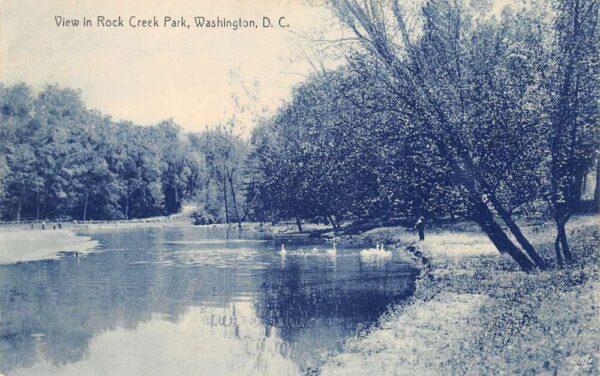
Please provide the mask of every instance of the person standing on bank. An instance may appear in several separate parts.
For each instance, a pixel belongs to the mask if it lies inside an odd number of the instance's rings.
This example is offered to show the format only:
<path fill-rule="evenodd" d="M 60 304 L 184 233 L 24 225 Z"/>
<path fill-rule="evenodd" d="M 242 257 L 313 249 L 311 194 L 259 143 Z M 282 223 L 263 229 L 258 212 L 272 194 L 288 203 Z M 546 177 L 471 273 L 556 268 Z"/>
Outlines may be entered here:
<path fill-rule="evenodd" d="M 424 241 L 425 239 L 425 235 L 424 231 L 425 225 L 425 218 L 422 216 L 420 216 L 417 221 L 415 225 L 416 230 L 417 229 L 419 236 L 419 241 Z"/>

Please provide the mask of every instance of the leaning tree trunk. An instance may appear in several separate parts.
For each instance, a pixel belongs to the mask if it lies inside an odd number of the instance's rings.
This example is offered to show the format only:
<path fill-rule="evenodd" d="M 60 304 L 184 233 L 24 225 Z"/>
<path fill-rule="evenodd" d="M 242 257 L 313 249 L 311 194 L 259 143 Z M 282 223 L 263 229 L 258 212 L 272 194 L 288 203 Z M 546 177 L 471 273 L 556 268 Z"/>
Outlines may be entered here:
<path fill-rule="evenodd" d="M 512 219 L 510 214 L 493 194 L 483 195 L 480 189 L 482 188 L 489 192 L 489 187 L 470 159 L 465 157 L 467 169 L 460 169 L 461 175 L 466 177 L 462 180 L 462 184 L 470 191 L 469 198 L 474 207 L 475 211 L 474 219 L 479 225 L 499 251 L 508 253 L 519 265 L 523 271 L 530 271 L 537 267 L 543 268 L 544 264 L 543 259 L 540 257 Z M 529 255 L 527 256 L 514 244 L 494 218 L 494 214 L 488 205 L 488 201 L 506 224 L 517 240 Z M 475 176 L 470 176 L 466 171 L 472 172 Z"/>
<path fill-rule="evenodd" d="M 497 213 L 526 253 L 536 266 L 542 269 L 545 267 L 545 262 L 537 252 L 533 246 L 528 240 L 514 221 L 511 214 L 505 209 L 503 204 L 498 199 L 482 174 L 468 155 L 461 153 L 464 162 L 467 167 L 466 170 L 472 173 L 470 188 L 474 201 L 482 201 L 487 208 L 488 201 Z M 477 186 L 481 187 L 481 190 L 488 193 L 480 196 Z M 491 210 L 490 213 L 493 217 Z"/>
<path fill-rule="evenodd" d="M 300 218 L 297 215 L 296 220 L 296 222 L 299 232 L 303 232 L 302 225 Z"/>
<path fill-rule="evenodd" d="M 494 217 L 492 213 L 485 203 L 482 202 L 474 203 L 474 215 L 473 217 L 474 221 L 479 224 L 482 229 L 499 251 L 508 253 L 517 263 L 523 271 L 529 272 L 533 270 L 535 266 L 533 262 L 517 247 L 512 242 L 504 232 L 502 228 L 495 222 Z"/>
<path fill-rule="evenodd" d="M 565 259 L 567 263 L 571 263 L 573 262 L 573 258 L 568 241 L 565 228 L 565 224 L 564 224 L 558 229 L 558 233 L 562 249 Z"/>
<path fill-rule="evenodd" d="M 86 193 L 86 196 L 84 206 L 83 214 L 82 218 L 85 223 L 87 216 L 87 212 L 89 197 L 89 193 Z"/>
<path fill-rule="evenodd" d="M 561 216 L 559 212 L 556 216 L 556 222 L 557 234 L 555 242 L 555 250 L 557 254 L 557 258 L 560 266 L 563 260 L 567 263 L 571 263 L 573 261 L 573 257 L 571 252 L 566 233 L 566 224 L 568 220 L 568 216 Z M 562 257 L 559 256 L 562 251 Z"/>
<path fill-rule="evenodd" d="M 335 220 L 334 222 L 333 216 L 329 215 L 327 215 L 327 218 L 335 231 L 336 227 L 337 229 L 336 225 Z"/>
<path fill-rule="evenodd" d="M 535 264 L 538 267 L 542 269 L 546 266 L 544 261 L 524 235 L 518 226 L 514 221 L 511 216 L 504 208 L 494 195 L 489 196 L 490 201 L 502 219 L 516 239 L 523 248 L 529 257 Z"/>
<path fill-rule="evenodd" d="M 518 263 L 523 270 L 529 271 L 536 267 L 544 268 L 544 262 L 513 220 L 510 214 L 493 194 L 486 180 L 468 153 L 460 151 L 455 155 L 451 154 L 444 141 L 436 144 L 446 156 L 456 174 L 461 177 L 460 182 L 469 192 L 469 200 L 474 206 L 476 215 L 474 219 L 480 226 L 500 252 L 506 252 Z M 488 206 L 488 201 L 500 216 L 528 255 L 528 257 L 515 245 L 505 233 L 501 226 L 495 221 L 494 214 Z M 461 145 L 460 140 L 453 143 Z M 482 194 L 488 192 L 487 196 Z"/>

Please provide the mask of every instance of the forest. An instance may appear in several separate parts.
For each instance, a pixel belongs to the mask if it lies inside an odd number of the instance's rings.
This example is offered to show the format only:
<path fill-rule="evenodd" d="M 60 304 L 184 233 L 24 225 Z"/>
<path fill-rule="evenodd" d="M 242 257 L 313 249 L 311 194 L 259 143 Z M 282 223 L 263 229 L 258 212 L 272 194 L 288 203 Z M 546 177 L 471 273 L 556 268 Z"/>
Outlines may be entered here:
<path fill-rule="evenodd" d="M 0 86 L 0 180 L 1 214 L 4 219 L 13 221 L 48 220 L 117 220 L 167 215 L 179 212 L 183 202 L 201 198 L 203 209 L 210 213 L 211 221 L 226 221 L 219 189 L 224 182 L 226 190 L 239 192 L 239 178 L 230 171 L 227 162 L 221 167 L 221 157 L 230 152 L 231 162 L 235 156 L 233 150 L 243 151 L 242 143 L 224 127 L 217 127 L 199 134 L 184 134 L 179 126 L 170 119 L 153 126 L 142 126 L 127 122 L 115 122 L 110 117 L 85 107 L 79 91 L 50 85 L 36 95 L 27 85 L 20 84 L 9 87 Z"/>
<path fill-rule="evenodd" d="M 412 223 L 421 215 L 429 220 L 464 219 L 475 221 L 499 250 L 508 254 L 526 271 L 547 266 L 520 227 L 518 219 L 538 217 L 551 219 L 556 225 L 555 253 L 558 264 L 568 263 L 574 258 L 564 226 L 575 213 L 600 208 L 599 47 L 598 0 L 556 0 L 526 3 L 516 10 L 507 8 L 498 15 L 491 14 L 491 2 L 427 1 L 420 5 L 372 0 L 329 0 L 328 5 L 348 35 L 335 43 L 344 64 L 314 72 L 293 90 L 289 100 L 270 116 L 258 120 L 250 137 L 241 137 L 233 120 L 196 134 L 185 133 L 171 119 L 149 127 L 113 121 L 110 117 L 84 107 L 79 91 L 51 86 L 36 94 L 27 85 L 0 86 L 0 160 L 1 214 L 5 220 L 64 219 L 125 219 L 177 213 L 184 201 L 196 204 L 196 224 L 249 221 L 295 221 L 300 232 L 304 222 L 323 222 L 337 229 L 347 220 L 362 223 L 371 221 Z M 594 198 L 581 199 L 587 184 L 596 181 Z"/>

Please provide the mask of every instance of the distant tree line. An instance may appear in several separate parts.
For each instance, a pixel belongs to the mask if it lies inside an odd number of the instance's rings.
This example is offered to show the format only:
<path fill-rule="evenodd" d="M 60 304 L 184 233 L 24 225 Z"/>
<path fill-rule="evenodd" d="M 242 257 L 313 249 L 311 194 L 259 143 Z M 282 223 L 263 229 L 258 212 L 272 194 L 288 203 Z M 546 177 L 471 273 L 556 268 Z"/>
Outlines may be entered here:
<path fill-rule="evenodd" d="M 237 211 L 236 206 L 228 203 L 234 189 L 233 202 L 241 196 L 239 179 L 235 168 L 220 159 L 221 143 L 211 141 L 220 137 L 233 142 L 237 138 L 220 127 L 200 134 L 186 134 L 170 119 L 153 126 L 138 126 L 128 122 L 119 122 L 85 107 L 78 91 L 51 86 L 36 94 L 27 85 L 4 86 L 0 85 L 0 215 L 5 220 L 104 220 L 137 218 L 172 214 L 179 212 L 184 201 L 195 203 L 203 209 L 211 222 L 229 221 L 229 210 Z M 238 149 L 230 148 L 230 154 L 233 159 Z M 228 191 L 221 191 L 224 183 Z M 241 148 L 239 141 L 235 146 Z"/>

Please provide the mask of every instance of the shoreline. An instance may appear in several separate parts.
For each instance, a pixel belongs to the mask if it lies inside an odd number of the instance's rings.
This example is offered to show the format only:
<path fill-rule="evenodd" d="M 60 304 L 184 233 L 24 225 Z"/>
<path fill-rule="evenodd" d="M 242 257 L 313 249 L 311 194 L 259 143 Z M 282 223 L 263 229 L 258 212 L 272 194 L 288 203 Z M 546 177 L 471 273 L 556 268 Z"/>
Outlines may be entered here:
<path fill-rule="evenodd" d="M 331 359 L 323 368 L 322 375 L 361 375 L 367 372 L 392 375 L 423 374 L 594 374 L 600 373 L 600 257 L 597 247 L 600 236 L 600 216 L 575 217 L 569 228 L 569 237 L 577 258 L 574 265 L 567 269 L 551 269 L 528 274 L 521 271 L 504 255 L 488 252 L 485 235 L 466 231 L 463 223 L 453 232 L 450 226 L 434 232 L 423 242 L 406 242 L 406 232 L 380 228 L 360 235 L 379 239 L 383 236 L 399 250 L 409 255 L 421 271 L 416 281 L 415 293 L 408 301 L 391 308 L 370 331 L 347 341 L 342 352 Z M 551 236 L 553 229 L 551 222 L 527 228 L 529 236 L 546 258 L 552 258 Z M 445 244 L 438 244 L 445 238 Z"/>
<path fill-rule="evenodd" d="M 487 238 L 470 223 L 462 222 L 428 229 L 425 242 L 417 242 L 415 233 L 398 226 L 373 228 L 360 234 L 337 236 L 340 244 L 352 245 L 385 243 L 387 248 L 407 258 L 419 271 L 415 281 L 415 292 L 407 301 L 390 308 L 374 327 L 347 341 L 343 351 L 326 362 L 321 370 L 323 375 L 361 375 L 375 370 L 382 374 L 498 374 L 576 373 L 591 374 L 600 372 L 600 255 L 597 248 L 600 238 L 600 216 L 585 215 L 573 218 L 568 227 L 569 236 L 576 258 L 575 264 L 569 268 L 524 273 L 505 255 L 498 253 Z M 170 218 L 163 217 L 129 221 L 65 224 L 61 230 L 0 227 L 0 264 L 8 263 L 2 257 L 5 249 L 35 247 L 41 250 L 21 259 L 8 258 L 9 263 L 57 258 L 67 248 L 75 252 L 93 252 L 96 245 L 90 238 L 76 234 L 78 229 L 102 229 L 172 227 L 196 227 L 183 214 Z M 547 222 L 522 227 L 532 242 L 545 258 L 553 259 L 553 223 Z M 292 224 L 265 225 L 245 223 L 244 231 L 267 231 L 277 236 L 295 236 Z M 331 230 L 324 226 L 309 226 L 308 231 L 317 231 L 326 238 Z M 237 224 L 201 225 L 205 228 L 236 228 Z"/>
<path fill-rule="evenodd" d="M 89 236 L 80 235 L 71 229 L 41 230 L 32 230 L 16 229 L 12 231 L 0 231 L 0 265 L 7 265 L 28 262 L 59 259 L 64 254 L 72 253 L 77 256 L 93 252 L 100 243 Z"/>

